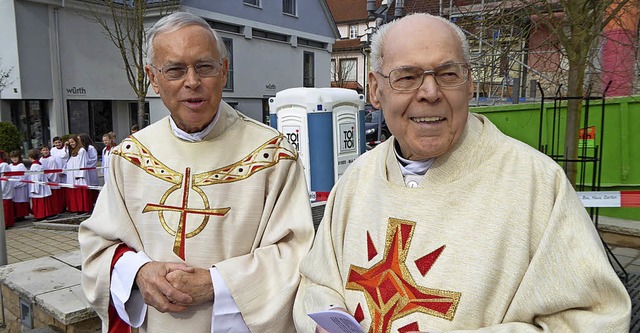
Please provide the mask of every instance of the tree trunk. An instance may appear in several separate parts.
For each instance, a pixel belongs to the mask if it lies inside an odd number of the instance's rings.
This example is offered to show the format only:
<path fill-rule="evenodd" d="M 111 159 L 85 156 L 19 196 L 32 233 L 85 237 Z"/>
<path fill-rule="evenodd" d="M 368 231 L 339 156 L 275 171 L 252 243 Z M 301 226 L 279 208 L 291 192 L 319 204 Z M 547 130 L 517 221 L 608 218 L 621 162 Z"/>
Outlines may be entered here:
<path fill-rule="evenodd" d="M 142 97 L 138 97 L 138 101 L 137 106 L 138 104 L 137 113 L 137 123 L 140 129 L 144 128 L 146 124 L 145 123 L 145 110 L 146 112 L 145 104 L 146 106 L 145 100 L 145 96 L 140 96 Z"/>
<path fill-rule="evenodd" d="M 567 114 L 564 150 L 565 159 L 575 161 L 578 156 L 578 145 L 581 117 L 584 76 L 585 68 L 579 64 L 569 62 L 568 85 L 568 97 L 572 97 L 575 99 L 568 99 Z M 567 161 L 565 165 L 565 172 L 571 184 L 575 187 L 577 175 L 577 163 L 573 162 Z"/>

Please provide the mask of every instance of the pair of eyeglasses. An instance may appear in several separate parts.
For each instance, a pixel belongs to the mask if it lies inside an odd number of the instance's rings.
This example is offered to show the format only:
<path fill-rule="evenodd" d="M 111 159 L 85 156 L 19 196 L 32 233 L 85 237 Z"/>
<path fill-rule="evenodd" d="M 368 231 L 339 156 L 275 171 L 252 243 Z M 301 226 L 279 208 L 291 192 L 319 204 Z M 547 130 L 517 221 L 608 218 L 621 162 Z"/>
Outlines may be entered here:
<path fill-rule="evenodd" d="M 150 65 L 163 75 L 165 79 L 170 80 L 179 80 L 185 77 L 188 71 L 189 67 L 193 67 L 197 74 L 201 77 L 211 77 L 219 75 L 221 71 L 222 62 L 201 62 L 194 65 L 168 65 L 158 68 L 153 65 Z"/>
<path fill-rule="evenodd" d="M 449 63 L 437 67 L 432 70 L 425 70 L 419 67 L 409 66 L 405 66 L 394 69 L 390 71 L 389 75 L 385 75 L 380 72 L 376 72 L 383 77 L 388 79 L 391 88 L 398 91 L 413 91 L 418 89 L 423 83 L 426 75 L 432 75 L 437 85 L 446 88 L 456 87 L 462 85 L 468 81 L 470 74 L 469 66 L 465 63 Z"/>

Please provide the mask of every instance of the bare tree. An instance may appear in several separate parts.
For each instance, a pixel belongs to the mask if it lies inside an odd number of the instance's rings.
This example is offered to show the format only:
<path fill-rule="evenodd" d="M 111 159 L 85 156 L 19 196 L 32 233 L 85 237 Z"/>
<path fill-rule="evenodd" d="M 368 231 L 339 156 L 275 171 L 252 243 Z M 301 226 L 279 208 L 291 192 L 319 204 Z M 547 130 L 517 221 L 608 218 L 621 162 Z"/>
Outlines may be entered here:
<path fill-rule="evenodd" d="M 638 0 L 553 0 L 489 1 L 457 1 L 461 6 L 456 7 L 448 13 L 459 20 L 456 22 L 477 39 L 472 42 L 472 49 L 479 50 L 474 60 L 483 59 L 491 52 L 500 54 L 497 61 L 494 59 L 477 74 L 489 76 L 512 70 L 515 63 L 529 71 L 532 76 L 540 80 L 543 87 L 550 90 L 562 86 L 567 96 L 578 97 L 567 102 L 567 122 L 564 139 L 564 158 L 570 161 L 577 159 L 581 112 L 585 89 L 598 82 L 598 78 L 590 75 L 599 71 L 597 60 L 605 27 L 621 17 L 625 10 L 638 10 Z M 565 168 L 570 182 L 575 185 L 577 170 L 577 163 L 567 162 Z M 515 47 L 519 52 L 512 52 L 504 47 Z M 495 73 L 485 73 L 494 69 Z"/>
<path fill-rule="evenodd" d="M 2 66 L 2 63 L 0 59 L 0 94 L 4 89 L 4 88 L 13 82 L 11 78 L 11 73 L 13 69 L 14 68 L 10 68 L 6 69 Z"/>
<path fill-rule="evenodd" d="M 334 56 L 332 60 L 332 66 L 335 66 L 332 69 L 332 80 L 335 86 L 342 88 L 346 87 L 348 82 L 357 82 L 357 58 L 349 57 L 344 57 Z"/>
<path fill-rule="evenodd" d="M 137 122 L 140 128 L 144 127 L 146 96 L 150 82 L 144 72 L 146 35 L 145 24 L 145 19 L 152 16 L 163 16 L 177 9 L 180 1 L 170 0 L 127 0 L 123 1 L 113 0 L 96 1 L 87 1 L 91 15 L 90 19 L 99 23 L 108 39 L 117 47 L 121 56 L 129 83 L 137 97 Z"/>

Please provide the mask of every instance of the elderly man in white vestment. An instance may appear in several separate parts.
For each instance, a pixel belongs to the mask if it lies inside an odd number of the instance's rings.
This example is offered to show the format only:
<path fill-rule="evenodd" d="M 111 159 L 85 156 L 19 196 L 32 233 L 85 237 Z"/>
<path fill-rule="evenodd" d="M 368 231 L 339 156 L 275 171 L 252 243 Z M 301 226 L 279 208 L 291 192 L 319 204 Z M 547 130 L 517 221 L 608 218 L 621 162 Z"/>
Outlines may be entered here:
<path fill-rule="evenodd" d="M 366 332 L 628 332 L 631 306 L 628 294 L 609 262 L 600 239 L 587 213 L 562 170 L 554 161 L 523 143 L 505 136 L 486 117 L 468 112 L 468 101 L 473 92 L 468 43 L 461 29 L 445 19 L 425 14 L 414 14 L 380 27 L 372 42 L 372 70 L 369 74 L 371 103 L 377 108 L 381 108 L 393 137 L 357 159 L 333 188 L 312 249 L 301 263 L 302 278 L 294 307 L 294 319 L 298 332 L 325 332 L 307 314 L 325 310 L 343 311 L 353 316 Z"/>
<path fill-rule="evenodd" d="M 314 232 L 307 189 L 301 164 L 296 151 L 279 132 L 239 113 L 221 100 L 223 88 L 227 79 L 228 63 L 224 42 L 203 19 L 188 13 L 174 13 L 158 21 L 148 33 L 148 47 L 146 71 L 152 86 L 170 112 L 169 116 L 131 135 L 112 150 L 108 181 L 101 192 L 92 216 L 80 225 L 79 236 L 83 262 L 82 286 L 86 296 L 103 321 L 103 331 L 128 333 L 130 325 L 144 332 L 295 332 L 292 315 L 293 302 L 299 281 L 299 262 L 310 248 Z"/>

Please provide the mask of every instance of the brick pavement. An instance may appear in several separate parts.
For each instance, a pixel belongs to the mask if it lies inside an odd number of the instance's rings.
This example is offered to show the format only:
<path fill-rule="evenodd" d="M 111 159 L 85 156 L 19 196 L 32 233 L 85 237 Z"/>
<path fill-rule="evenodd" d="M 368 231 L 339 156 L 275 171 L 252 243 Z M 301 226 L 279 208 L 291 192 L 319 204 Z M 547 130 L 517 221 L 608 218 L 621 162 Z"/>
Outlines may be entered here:
<path fill-rule="evenodd" d="M 8 264 L 30 260 L 52 255 L 62 254 L 75 251 L 79 249 L 79 245 L 77 237 L 77 231 L 72 229 L 66 230 L 54 230 L 38 228 L 34 228 L 33 224 L 29 218 L 28 220 L 16 223 L 15 226 L 5 231 L 7 246 L 7 258 Z"/>

